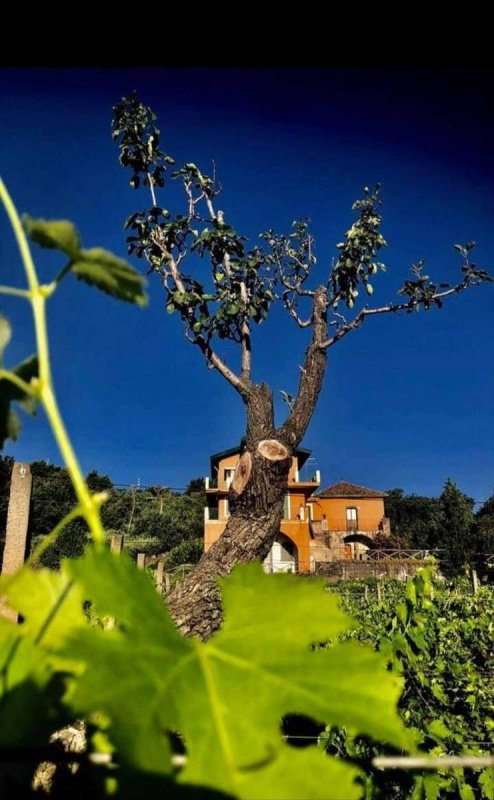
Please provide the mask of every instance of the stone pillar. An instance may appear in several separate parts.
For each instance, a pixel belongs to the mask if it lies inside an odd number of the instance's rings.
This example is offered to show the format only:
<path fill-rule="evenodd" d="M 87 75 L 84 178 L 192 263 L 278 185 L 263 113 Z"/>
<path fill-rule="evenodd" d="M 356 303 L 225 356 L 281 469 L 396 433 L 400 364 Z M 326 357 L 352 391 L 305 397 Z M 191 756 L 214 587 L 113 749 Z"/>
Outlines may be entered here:
<path fill-rule="evenodd" d="M 27 538 L 32 482 L 32 477 L 29 465 L 15 461 L 12 472 L 5 540 L 1 575 L 11 575 L 21 568 L 25 561 L 28 543 Z M 16 623 L 18 619 L 18 614 L 0 604 L 0 614 Z"/>
<path fill-rule="evenodd" d="M 111 544 L 110 546 L 111 552 L 118 553 L 122 551 L 123 547 L 123 543 L 124 539 L 123 534 L 112 534 L 111 539 Z"/>
<path fill-rule="evenodd" d="M 161 595 L 163 589 L 164 573 L 164 561 L 159 561 L 157 566 L 156 575 L 156 588 Z"/>
<path fill-rule="evenodd" d="M 138 553 L 137 556 L 137 567 L 140 569 L 144 569 L 145 567 L 146 558 L 146 554 L 142 553 Z"/>
<path fill-rule="evenodd" d="M 381 522 L 382 532 L 385 536 L 391 536 L 390 519 L 387 517 L 383 517 Z"/>

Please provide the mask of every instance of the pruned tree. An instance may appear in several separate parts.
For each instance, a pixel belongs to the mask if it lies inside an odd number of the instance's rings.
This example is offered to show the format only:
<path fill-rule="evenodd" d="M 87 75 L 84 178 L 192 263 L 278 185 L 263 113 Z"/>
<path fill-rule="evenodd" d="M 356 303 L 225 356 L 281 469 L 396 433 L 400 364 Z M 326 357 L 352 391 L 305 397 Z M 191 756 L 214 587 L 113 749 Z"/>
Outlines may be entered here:
<path fill-rule="evenodd" d="M 291 458 L 306 432 L 318 400 L 326 370 L 328 350 L 371 318 L 385 314 L 410 313 L 417 309 L 440 308 L 445 300 L 492 278 L 470 260 L 474 242 L 455 246 L 461 259 L 461 273 L 456 284 L 435 283 L 424 271 L 424 261 L 414 265 L 395 302 L 379 306 L 359 305 L 359 289 L 372 296 L 374 279 L 385 267 L 379 253 L 387 244 L 381 231 L 380 186 L 366 189 L 352 207 L 357 216 L 337 247 L 325 283 L 313 286 L 310 281 L 316 261 L 313 238 L 307 218 L 296 220 L 286 235 L 267 229 L 253 247 L 233 226 L 226 212 L 216 205 L 221 189 L 215 174 L 207 175 L 192 161 L 171 172 L 171 177 L 182 185 L 184 206 L 175 214 L 158 204 L 157 190 L 162 189 L 175 160 L 161 150 L 155 115 L 133 94 L 113 107 L 113 138 L 118 142 L 121 165 L 130 169 L 132 188 L 148 187 L 152 205 L 131 215 L 125 223 L 129 253 L 145 260 L 164 286 L 167 311 L 180 317 L 187 340 L 199 350 L 209 367 L 219 373 L 239 395 L 246 409 L 245 453 L 242 472 L 244 479 L 231 488 L 231 514 L 224 533 L 201 560 L 193 574 L 170 595 L 170 607 L 181 630 L 205 638 L 221 625 L 221 611 L 216 578 L 229 572 L 235 563 L 265 558 L 279 529 Z M 252 332 L 265 319 L 276 302 L 282 305 L 297 327 L 310 333 L 295 397 L 284 394 L 289 414 L 280 426 L 275 423 L 272 390 L 267 384 L 252 381 Z M 228 340 L 238 346 L 238 367 L 234 367 L 218 354 L 217 340 Z"/>

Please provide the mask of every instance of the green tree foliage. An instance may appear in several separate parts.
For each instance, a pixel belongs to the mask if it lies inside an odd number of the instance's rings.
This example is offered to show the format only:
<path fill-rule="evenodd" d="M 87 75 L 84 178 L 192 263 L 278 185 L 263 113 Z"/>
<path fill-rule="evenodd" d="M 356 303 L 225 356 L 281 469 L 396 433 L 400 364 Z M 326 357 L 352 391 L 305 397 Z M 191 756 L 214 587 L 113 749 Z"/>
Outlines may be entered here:
<path fill-rule="evenodd" d="M 442 570 L 449 575 L 462 574 L 467 564 L 485 570 L 485 554 L 494 553 L 494 498 L 489 498 L 476 515 L 473 513 L 474 501 L 462 492 L 451 479 L 447 479 L 440 497 L 425 497 L 412 494 L 407 496 L 401 488 L 388 490 L 385 500 L 385 513 L 390 519 L 393 538 L 404 548 L 439 549 Z"/>
<path fill-rule="evenodd" d="M 180 495 L 162 487 L 152 487 L 148 490 L 126 489 L 114 489 L 111 479 L 93 470 L 87 476 L 88 487 L 94 492 L 109 491 L 108 499 L 102 510 L 102 518 L 106 529 L 125 534 L 126 544 L 131 552 L 145 552 L 151 554 L 174 552 L 173 564 L 197 562 L 197 540 L 202 539 L 203 525 L 203 497 L 193 491 L 189 494 Z M 28 534 L 34 547 L 44 537 L 51 532 L 60 519 L 70 512 L 76 503 L 75 493 L 67 470 L 43 461 L 36 461 L 31 464 L 33 483 Z M 57 541 L 42 555 L 42 564 L 56 569 L 63 557 L 81 555 L 88 538 L 87 524 L 81 519 L 77 519 L 67 525 Z M 11 457 L 2 457 L 0 461 L 0 511 L 2 523 L 2 537 L 5 530 L 11 472 L 14 461 Z M 182 551 L 185 557 L 183 562 L 176 561 Z"/>
<path fill-rule="evenodd" d="M 436 546 L 439 521 L 439 513 L 437 498 L 425 497 L 413 494 L 407 496 L 402 488 L 387 490 L 387 496 L 384 500 L 385 506 L 385 515 L 390 518 L 390 525 L 393 536 L 400 540 L 404 547 L 432 548 Z"/>
<path fill-rule="evenodd" d="M 485 558 L 481 557 L 485 554 L 494 554 L 494 494 L 483 504 L 476 515 L 473 530 L 473 536 L 476 550 L 479 554 L 477 561 L 477 566 L 484 567 Z"/>
<path fill-rule="evenodd" d="M 199 477 L 191 480 L 185 490 L 186 494 L 197 498 L 201 500 L 204 506 L 206 503 L 206 493 L 204 479 L 205 478 Z"/>
<path fill-rule="evenodd" d="M 62 518 L 72 510 L 76 504 L 76 497 L 69 474 L 66 469 L 40 461 L 31 463 L 32 483 L 32 492 L 29 519 L 28 534 L 33 546 L 37 545 L 41 539 L 48 535 Z M 56 541 L 46 550 L 41 559 L 44 566 L 55 568 L 59 566 L 61 558 L 68 556 L 74 556 L 81 555 L 88 540 L 88 529 L 85 521 L 79 518 L 67 525 Z"/>
<path fill-rule="evenodd" d="M 441 556 L 441 568 L 444 573 L 450 575 L 461 574 L 467 564 L 471 561 L 475 546 L 473 531 L 473 524 L 474 520 L 473 509 L 474 501 L 463 493 L 449 477 L 444 485 L 442 493 L 439 499 L 439 507 L 440 513 L 437 537 L 438 546 L 442 549 Z"/>
<path fill-rule="evenodd" d="M 176 546 L 169 551 L 166 560 L 166 568 L 169 569 L 180 566 L 182 564 L 194 564 L 199 561 L 204 551 L 204 540 L 202 536 L 201 537 L 189 539 Z"/>
<path fill-rule="evenodd" d="M 102 519 L 107 530 L 114 530 L 124 534 L 129 548 L 152 554 L 168 552 L 182 543 L 202 537 L 203 529 L 203 502 L 201 498 L 178 494 L 155 486 L 149 490 L 115 490 L 111 492 L 108 501 L 102 508 Z M 139 544 L 134 545 L 134 540 L 139 540 Z M 143 545 L 142 540 L 147 540 Z"/>

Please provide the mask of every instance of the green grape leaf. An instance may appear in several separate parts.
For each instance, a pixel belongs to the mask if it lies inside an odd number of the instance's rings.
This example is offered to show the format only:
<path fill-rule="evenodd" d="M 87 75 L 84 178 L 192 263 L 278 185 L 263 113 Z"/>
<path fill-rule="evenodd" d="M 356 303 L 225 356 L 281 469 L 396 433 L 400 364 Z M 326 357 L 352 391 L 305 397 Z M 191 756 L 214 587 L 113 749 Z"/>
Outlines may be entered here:
<path fill-rule="evenodd" d="M 426 772 L 423 776 L 423 786 L 426 800 L 438 800 L 440 794 L 442 778 L 441 776 L 434 772 Z"/>
<path fill-rule="evenodd" d="M 23 224 L 27 234 L 32 241 L 44 248 L 55 249 L 59 250 L 67 255 L 71 258 L 75 258 L 80 250 L 80 236 L 75 226 L 70 222 L 66 220 L 51 220 L 37 219 L 33 218 L 28 215 L 23 215 Z"/>
<path fill-rule="evenodd" d="M 42 645 L 43 649 L 48 651 L 60 647 L 68 637 L 79 627 L 85 627 L 87 622 L 83 612 L 81 591 L 67 571 L 67 562 L 62 562 L 60 570 L 56 572 L 48 569 L 39 569 L 33 570 L 25 567 L 14 575 L 3 580 L 1 586 L 3 595 L 10 606 L 22 615 L 23 621 L 16 629 L 21 637 L 28 637 Z"/>
<path fill-rule="evenodd" d="M 345 797 L 360 797 L 361 789 L 354 783 L 356 768 L 329 760 L 321 750 L 298 756 L 283 740 L 279 724 L 287 713 L 302 713 L 324 722 L 344 726 L 403 748 L 410 742 L 395 710 L 403 682 L 385 670 L 384 658 L 367 647 L 353 643 L 337 644 L 315 650 L 309 645 L 334 639 L 351 625 L 334 596 L 324 591 L 321 582 L 307 582 L 290 575 L 266 576 L 258 563 L 239 567 L 221 583 L 224 601 L 224 627 L 206 643 L 180 637 L 148 576 L 134 567 L 126 556 L 88 549 L 82 559 L 68 563 L 68 569 L 97 613 L 109 615 L 116 621 L 112 630 L 78 629 L 61 651 L 66 657 L 80 661 L 86 668 L 69 689 L 68 700 L 75 714 L 90 714 L 99 711 L 112 721 L 108 731 L 124 766 L 164 775 L 172 773 L 168 732 L 177 731 L 184 737 L 188 762 L 179 777 L 180 783 L 206 786 L 242 798 L 315 796 L 330 797 L 331 787 L 347 786 Z M 296 767 L 306 758 L 312 764 L 309 770 Z"/>
<path fill-rule="evenodd" d="M 240 776 L 240 796 L 255 800 L 298 800 L 310 797 L 310 800 L 357 800 L 362 797 L 362 788 L 355 779 L 364 777 L 359 770 L 336 758 L 328 756 L 321 757 L 321 752 L 312 747 L 303 749 L 290 748 L 284 745 L 279 755 L 261 770 L 247 770 Z"/>
<path fill-rule="evenodd" d="M 12 333 L 10 323 L 4 315 L 0 314 L 0 366 L 2 365 L 3 353 L 5 349 L 11 338 Z"/>
<path fill-rule="evenodd" d="M 2 449 L 7 439 L 17 440 L 20 430 L 20 421 L 16 412 L 12 409 L 11 404 L 15 402 L 28 413 L 34 414 L 36 410 L 37 400 L 24 392 L 17 386 L 3 377 L 0 381 L 0 449 Z M 39 373 L 37 356 L 31 356 L 16 367 L 12 372 L 28 384 L 33 377 L 38 377 Z"/>
<path fill-rule="evenodd" d="M 439 719 L 434 719 L 428 726 L 428 732 L 436 741 L 441 742 L 450 736 L 451 732 L 443 720 Z"/>
<path fill-rule="evenodd" d="M 472 787 L 468 784 L 462 781 L 459 781 L 458 784 L 459 793 L 459 797 L 463 800 L 476 800 L 474 791 Z"/>
<path fill-rule="evenodd" d="M 93 248 L 89 250 L 81 250 L 71 264 L 71 271 L 81 280 L 98 288 L 113 297 L 142 306 L 147 305 L 147 296 L 144 291 L 145 281 L 144 277 L 126 262 L 106 250 L 99 248 Z"/>
<path fill-rule="evenodd" d="M 482 793 L 482 797 L 486 800 L 494 800 L 494 768 L 486 768 L 486 769 L 482 771 L 479 777 L 479 783 Z"/>

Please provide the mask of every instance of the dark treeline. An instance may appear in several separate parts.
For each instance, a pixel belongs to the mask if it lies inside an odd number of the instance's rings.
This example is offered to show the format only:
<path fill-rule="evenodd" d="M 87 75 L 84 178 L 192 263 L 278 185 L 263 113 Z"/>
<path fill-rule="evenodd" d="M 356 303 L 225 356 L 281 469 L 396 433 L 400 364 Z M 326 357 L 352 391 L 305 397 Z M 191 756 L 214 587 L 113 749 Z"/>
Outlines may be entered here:
<path fill-rule="evenodd" d="M 388 495 L 385 499 L 385 511 L 390 520 L 392 534 L 390 546 L 396 545 L 405 548 L 441 549 L 441 566 L 443 571 L 451 575 L 460 574 L 466 565 L 480 566 L 485 562 L 484 554 L 494 554 L 494 495 L 487 499 L 475 513 L 475 500 L 463 493 L 452 480 L 448 478 L 439 497 L 428 497 L 405 493 L 403 489 L 397 488 L 388 491 Z"/>
<path fill-rule="evenodd" d="M 125 535 L 126 549 L 150 554 L 169 553 L 169 566 L 199 561 L 203 545 L 203 509 L 205 501 L 200 479 L 193 479 L 182 494 L 162 487 L 134 488 L 115 488 L 109 478 L 93 470 L 85 477 L 92 492 L 109 491 L 109 498 L 102 508 L 102 519 L 109 538 L 114 531 Z M 29 528 L 31 545 L 35 546 L 39 539 L 49 533 L 77 502 L 67 469 L 36 460 L 31 465 L 33 481 Z M 87 526 L 83 520 L 77 518 L 67 526 L 53 546 L 48 549 L 42 557 L 44 566 L 57 567 L 62 557 L 81 555 L 88 538 Z M 11 473 L 14 460 L 11 456 L 0 457 L 0 555 L 3 551 Z"/>

